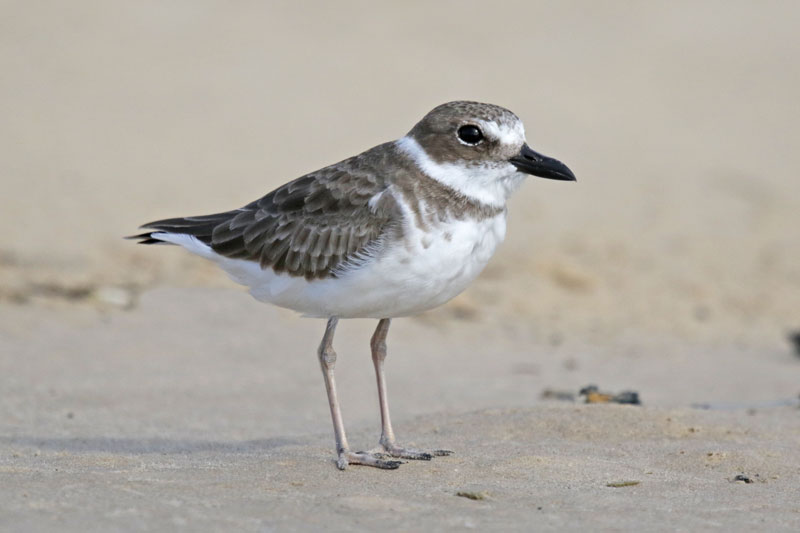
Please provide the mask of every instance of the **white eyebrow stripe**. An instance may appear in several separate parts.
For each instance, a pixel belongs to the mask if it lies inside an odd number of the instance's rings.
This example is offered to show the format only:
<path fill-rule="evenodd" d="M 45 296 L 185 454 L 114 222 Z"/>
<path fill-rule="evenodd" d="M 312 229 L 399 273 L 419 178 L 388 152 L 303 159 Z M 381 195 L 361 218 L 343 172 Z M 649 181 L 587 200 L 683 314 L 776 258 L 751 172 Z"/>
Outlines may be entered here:
<path fill-rule="evenodd" d="M 498 140 L 500 143 L 511 146 L 518 146 L 525 142 L 525 136 L 524 127 L 520 120 L 513 125 L 505 124 L 499 124 L 493 121 L 489 122 L 481 121 L 480 124 L 486 134 L 490 137 Z"/>

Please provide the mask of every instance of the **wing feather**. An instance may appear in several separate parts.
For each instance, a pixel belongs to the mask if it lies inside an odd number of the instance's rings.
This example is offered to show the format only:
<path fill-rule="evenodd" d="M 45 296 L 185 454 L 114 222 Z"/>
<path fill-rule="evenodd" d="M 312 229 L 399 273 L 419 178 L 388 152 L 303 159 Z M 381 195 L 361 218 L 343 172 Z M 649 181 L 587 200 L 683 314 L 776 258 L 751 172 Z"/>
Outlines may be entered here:
<path fill-rule="evenodd" d="M 397 227 L 401 214 L 394 201 L 380 201 L 381 209 L 371 208 L 368 201 L 388 188 L 387 180 L 379 170 L 385 162 L 385 151 L 373 150 L 294 180 L 240 209 L 210 215 L 160 220 L 142 226 L 153 230 L 192 235 L 208 245 L 217 253 L 226 257 L 256 261 L 264 268 L 312 279 L 336 277 L 346 265 L 362 264 L 364 255 L 377 252 L 376 243 L 383 242 L 383 236 Z"/>

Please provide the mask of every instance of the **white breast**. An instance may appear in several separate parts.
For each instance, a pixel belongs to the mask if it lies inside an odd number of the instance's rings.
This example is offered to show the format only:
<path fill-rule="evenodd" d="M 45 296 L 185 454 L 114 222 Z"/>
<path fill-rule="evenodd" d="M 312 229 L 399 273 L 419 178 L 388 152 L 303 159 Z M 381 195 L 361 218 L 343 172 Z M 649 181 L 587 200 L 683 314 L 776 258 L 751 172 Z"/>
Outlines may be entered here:
<path fill-rule="evenodd" d="M 342 282 L 342 291 L 355 291 L 344 298 L 352 301 L 352 306 L 338 304 L 336 311 L 341 317 L 393 317 L 410 315 L 434 308 L 450 300 L 464 290 L 478 275 L 486 265 L 505 234 L 505 212 L 493 218 L 481 221 L 464 220 L 444 223 L 429 231 L 423 231 L 416 227 L 405 235 L 402 241 L 391 246 L 381 258 L 368 266 L 329 283 Z"/>

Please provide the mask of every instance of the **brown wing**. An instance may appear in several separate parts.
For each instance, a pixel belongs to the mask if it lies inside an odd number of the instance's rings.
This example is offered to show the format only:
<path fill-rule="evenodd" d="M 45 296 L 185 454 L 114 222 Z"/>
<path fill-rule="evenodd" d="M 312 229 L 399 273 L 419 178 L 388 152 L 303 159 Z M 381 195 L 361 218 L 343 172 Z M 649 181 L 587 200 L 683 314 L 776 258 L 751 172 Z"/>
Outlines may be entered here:
<path fill-rule="evenodd" d="M 193 235 L 222 256 L 256 261 L 264 268 L 310 279 L 334 277 L 344 264 L 355 264 L 377 251 L 386 232 L 391 230 L 399 217 L 397 206 L 390 194 L 386 194 L 370 209 L 369 202 L 375 195 L 386 190 L 386 179 L 372 170 L 380 167 L 381 157 L 373 150 L 289 182 L 256 201 L 238 210 L 204 216 L 168 219 L 147 223 L 143 227 L 165 232 Z M 151 232 L 138 236 L 148 245 L 159 241 Z"/>

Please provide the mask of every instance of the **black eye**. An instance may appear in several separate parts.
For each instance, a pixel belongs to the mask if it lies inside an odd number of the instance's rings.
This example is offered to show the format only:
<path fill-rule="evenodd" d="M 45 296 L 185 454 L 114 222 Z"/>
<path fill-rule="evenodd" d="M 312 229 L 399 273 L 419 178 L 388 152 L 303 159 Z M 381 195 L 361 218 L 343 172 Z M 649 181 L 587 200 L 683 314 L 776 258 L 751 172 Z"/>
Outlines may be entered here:
<path fill-rule="evenodd" d="M 471 145 L 477 145 L 484 139 L 481 129 L 474 125 L 466 125 L 460 127 L 457 132 L 458 138 L 465 143 Z"/>

